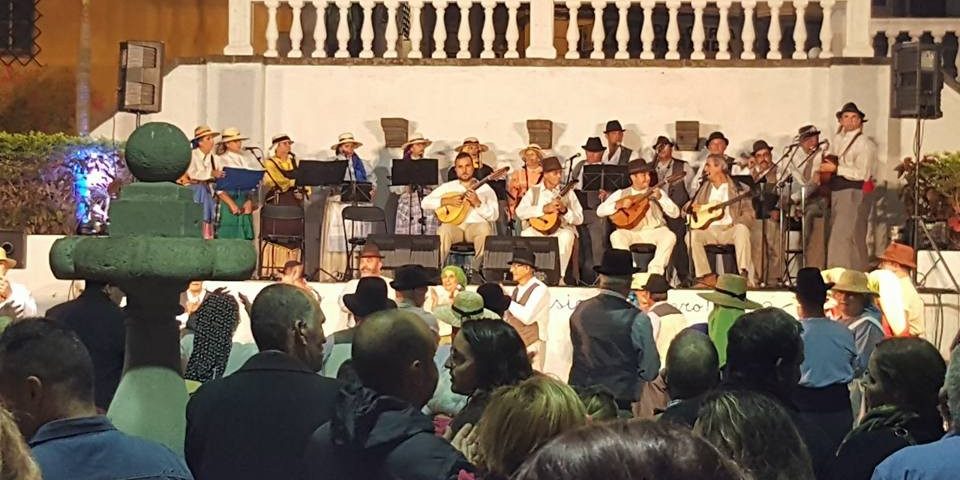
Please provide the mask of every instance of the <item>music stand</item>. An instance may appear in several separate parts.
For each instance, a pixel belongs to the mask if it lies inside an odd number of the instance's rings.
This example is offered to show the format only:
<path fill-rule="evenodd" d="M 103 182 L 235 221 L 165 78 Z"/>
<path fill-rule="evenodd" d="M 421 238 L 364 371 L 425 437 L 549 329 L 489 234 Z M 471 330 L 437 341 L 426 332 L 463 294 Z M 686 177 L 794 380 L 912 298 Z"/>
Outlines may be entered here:
<path fill-rule="evenodd" d="M 630 184 L 629 178 L 626 165 L 616 165 L 600 164 L 598 165 L 584 165 L 583 170 L 583 184 L 581 190 L 586 191 L 602 191 L 612 192 L 624 188 Z"/>
<path fill-rule="evenodd" d="M 437 159 L 394 159 L 391 168 L 391 185 L 396 186 L 411 186 L 417 195 L 418 204 L 422 202 L 423 188 L 439 184 L 439 171 Z M 425 224 L 427 220 L 421 207 L 418 221 L 421 235 L 426 233 Z M 408 226 L 413 224 L 413 214 L 412 209 L 408 209 Z M 408 234 L 413 232 L 408 230 Z"/>
<path fill-rule="evenodd" d="M 342 184 L 346 173 L 347 164 L 346 160 L 323 161 L 313 160 L 302 160 L 299 164 L 294 174 L 297 186 L 332 186 Z"/>

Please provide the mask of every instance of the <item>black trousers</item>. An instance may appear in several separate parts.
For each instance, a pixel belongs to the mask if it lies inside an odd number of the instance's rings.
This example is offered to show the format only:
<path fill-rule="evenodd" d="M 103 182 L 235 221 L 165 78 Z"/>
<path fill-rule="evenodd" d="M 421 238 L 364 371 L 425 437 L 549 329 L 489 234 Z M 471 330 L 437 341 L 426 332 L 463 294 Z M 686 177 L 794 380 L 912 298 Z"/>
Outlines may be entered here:
<path fill-rule="evenodd" d="M 684 218 L 666 218 L 667 227 L 675 234 L 677 238 L 667 270 L 668 276 L 671 268 L 675 270 L 681 283 L 686 282 L 690 280 L 690 262 L 686 240 L 687 228 L 686 222 Z"/>

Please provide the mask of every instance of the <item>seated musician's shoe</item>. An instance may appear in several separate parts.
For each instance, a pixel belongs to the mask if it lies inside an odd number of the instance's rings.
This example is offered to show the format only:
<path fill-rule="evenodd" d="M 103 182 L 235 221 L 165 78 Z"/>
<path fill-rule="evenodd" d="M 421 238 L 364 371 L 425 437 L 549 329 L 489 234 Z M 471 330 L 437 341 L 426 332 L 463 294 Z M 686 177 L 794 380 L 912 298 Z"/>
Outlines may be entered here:
<path fill-rule="evenodd" d="M 692 286 L 694 288 L 701 289 L 705 288 L 712 289 L 716 286 L 718 275 L 711 273 L 710 274 L 704 275 L 700 277 L 697 277 Z"/>

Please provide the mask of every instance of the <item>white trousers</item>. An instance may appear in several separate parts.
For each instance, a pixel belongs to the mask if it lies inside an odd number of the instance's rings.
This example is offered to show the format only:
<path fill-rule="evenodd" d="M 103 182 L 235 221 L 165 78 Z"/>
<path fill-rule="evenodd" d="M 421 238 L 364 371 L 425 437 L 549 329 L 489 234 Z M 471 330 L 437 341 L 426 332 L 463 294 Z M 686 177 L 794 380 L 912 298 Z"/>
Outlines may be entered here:
<path fill-rule="evenodd" d="M 571 226 L 565 226 L 558 229 L 552 236 L 556 237 L 558 242 L 560 269 L 560 275 L 562 279 L 564 276 L 571 257 L 576 235 L 575 227 Z M 548 236 L 538 231 L 532 227 L 527 227 L 521 232 L 521 236 L 528 237 L 544 237 Z"/>
<path fill-rule="evenodd" d="M 690 242 L 697 278 L 711 273 L 710 264 L 705 251 L 705 246 L 711 244 L 723 245 L 728 244 L 733 244 L 736 251 L 736 259 L 739 269 L 754 272 L 750 237 L 751 233 L 749 228 L 742 224 L 731 224 L 733 225 L 712 226 L 702 230 L 690 230 Z"/>
<path fill-rule="evenodd" d="M 610 236 L 611 246 L 615 249 L 629 250 L 630 246 L 634 244 L 652 244 L 656 246 L 655 254 L 647 268 L 648 273 L 664 274 L 665 269 L 669 262 L 677 239 L 675 233 L 665 226 L 658 227 L 636 230 L 616 229 Z"/>

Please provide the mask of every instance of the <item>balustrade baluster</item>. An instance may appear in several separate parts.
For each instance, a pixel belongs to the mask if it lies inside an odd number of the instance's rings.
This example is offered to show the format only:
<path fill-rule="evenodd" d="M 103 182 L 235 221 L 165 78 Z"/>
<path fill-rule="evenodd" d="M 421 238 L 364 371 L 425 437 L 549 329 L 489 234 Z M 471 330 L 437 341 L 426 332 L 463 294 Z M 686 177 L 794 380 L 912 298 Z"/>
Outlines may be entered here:
<path fill-rule="evenodd" d="M 495 31 L 493 23 L 493 15 L 496 4 L 496 0 L 483 0 L 482 5 L 484 12 L 484 22 L 482 32 L 483 48 L 480 55 L 480 58 L 489 59 L 495 58 L 495 53 L 493 50 L 493 45 L 495 38 Z"/>
<path fill-rule="evenodd" d="M 818 58 L 832 58 L 832 42 L 833 38 L 832 25 L 832 11 L 835 4 L 836 0 L 819 0 L 823 11 L 822 18 L 822 22 L 820 34 L 821 52 Z"/>
<path fill-rule="evenodd" d="M 768 39 L 770 46 L 769 53 L 768 51 L 766 59 L 781 59 L 782 55 L 780 51 L 780 43 L 782 35 L 779 17 L 780 9 L 785 0 L 769 0 L 769 4 L 771 13 L 771 20 L 768 35 Z"/>
<path fill-rule="evenodd" d="M 384 4 L 387 10 L 387 23 L 385 33 L 385 37 L 386 49 L 384 53 L 384 58 L 398 58 L 397 45 L 399 35 L 398 31 L 396 14 L 399 6 L 399 0 L 385 0 Z"/>
<path fill-rule="evenodd" d="M 642 0 L 641 5 L 643 9 L 643 22 L 641 30 L 642 51 L 640 55 L 640 59 L 654 59 L 655 55 L 653 48 L 653 42 L 655 38 L 655 34 L 653 26 L 653 10 L 656 4 L 656 0 Z"/>
<path fill-rule="evenodd" d="M 408 58 L 413 58 L 418 59 L 423 58 L 421 47 L 421 43 L 423 35 L 422 29 L 421 18 L 422 14 L 423 0 L 409 0 L 410 14 L 410 31 L 409 36 L 411 45 L 411 49 L 408 54 Z"/>
<path fill-rule="evenodd" d="M 290 35 L 291 43 L 291 50 L 288 55 L 288 57 L 295 58 L 303 58 L 302 48 L 303 32 L 301 20 L 301 16 L 302 8 L 304 4 L 304 0 L 290 0 L 289 2 L 292 8 L 292 22 Z"/>
<path fill-rule="evenodd" d="M 324 20 L 325 18 L 325 10 L 328 3 L 324 0 L 311 0 L 316 10 L 317 19 L 315 23 L 314 31 L 313 35 L 315 48 L 311 58 L 322 58 L 326 57 L 325 42 L 326 25 Z"/>
<path fill-rule="evenodd" d="M 717 3 L 719 10 L 719 21 L 717 34 L 718 44 L 718 51 L 716 55 L 716 59 L 723 60 L 729 60 L 731 57 L 729 50 L 729 43 L 731 36 L 728 19 L 728 15 L 732 0 L 719 0 Z"/>
<path fill-rule="evenodd" d="M 457 36 L 458 42 L 458 52 L 456 57 L 461 59 L 470 58 L 469 45 L 470 36 L 469 13 L 472 3 L 468 0 L 460 0 L 457 2 L 460 12 L 460 18 Z"/>
<path fill-rule="evenodd" d="M 520 0 L 510 0 L 505 3 L 508 10 L 508 23 L 506 33 L 506 38 L 508 50 L 505 54 L 504 58 L 519 58 L 519 53 L 517 49 L 517 45 L 519 38 L 519 31 L 517 23 L 517 12 L 520 5 Z"/>
<path fill-rule="evenodd" d="M 754 43 L 756 39 L 754 21 L 754 9 L 756 5 L 756 0 L 745 0 L 741 2 L 744 10 L 744 24 L 741 36 L 743 43 L 743 50 L 741 54 L 741 59 L 751 60 L 756 59 L 756 55 L 754 51 Z"/>
<path fill-rule="evenodd" d="M 373 48 L 374 36 L 374 25 L 372 13 L 375 5 L 375 0 L 361 0 L 360 2 L 363 12 L 363 22 L 361 28 L 361 39 L 362 49 L 358 56 L 361 58 L 374 58 Z"/>
<path fill-rule="evenodd" d="M 669 13 L 669 19 L 666 37 L 668 48 L 665 58 L 669 60 L 676 60 L 680 58 L 678 48 L 678 44 L 680 37 L 678 22 L 678 10 L 682 2 L 679 0 L 668 0 L 666 3 Z"/>
<path fill-rule="evenodd" d="M 591 2 L 594 12 L 594 17 L 591 40 L 593 48 L 590 55 L 590 59 L 604 59 L 603 45 L 605 35 L 604 34 L 604 28 L 602 18 L 603 14 L 603 10 L 606 5 L 606 0 L 594 0 Z"/>
<path fill-rule="evenodd" d="M 888 50 L 888 56 L 892 56 L 894 47 L 897 42 L 897 38 L 901 32 L 898 31 L 888 31 L 883 32 L 887 40 Z"/>
<path fill-rule="evenodd" d="M 706 5 L 706 0 L 696 0 L 691 2 L 694 10 L 694 18 L 693 29 L 691 33 L 691 38 L 693 45 L 693 51 L 690 58 L 696 60 L 700 60 L 705 59 L 705 55 L 703 51 L 705 36 L 703 17 L 703 12 Z"/>
<path fill-rule="evenodd" d="M 447 35 L 444 19 L 446 7 L 448 5 L 447 0 L 433 0 L 432 4 L 434 5 L 436 13 L 436 20 L 433 32 L 434 45 L 434 49 L 431 53 L 431 58 L 447 58 L 445 47 L 445 39 Z"/>
<path fill-rule="evenodd" d="M 266 37 L 267 48 L 263 55 L 266 57 L 278 57 L 277 45 L 277 41 L 279 37 L 277 22 L 277 11 L 280 1 L 278 0 L 266 0 L 264 3 L 268 10 L 267 16 Z"/>
<path fill-rule="evenodd" d="M 627 49 L 629 38 L 629 31 L 627 21 L 628 10 L 632 0 L 617 0 L 616 4 L 618 8 L 618 23 L 616 37 L 618 44 L 618 50 L 614 57 L 617 59 L 629 59 L 629 53 Z"/>
<path fill-rule="evenodd" d="M 569 20 L 566 35 L 567 45 L 568 49 L 565 55 L 565 59 L 574 59 L 579 58 L 578 44 L 579 36 L 578 13 L 580 5 L 580 0 L 567 0 L 565 4 L 569 13 Z"/>
<path fill-rule="evenodd" d="M 807 59 L 806 46 L 807 32 L 805 22 L 805 10 L 809 0 L 793 0 L 793 4 L 795 8 L 795 16 L 796 20 L 793 34 L 795 49 L 792 55 L 793 59 Z"/>

